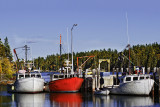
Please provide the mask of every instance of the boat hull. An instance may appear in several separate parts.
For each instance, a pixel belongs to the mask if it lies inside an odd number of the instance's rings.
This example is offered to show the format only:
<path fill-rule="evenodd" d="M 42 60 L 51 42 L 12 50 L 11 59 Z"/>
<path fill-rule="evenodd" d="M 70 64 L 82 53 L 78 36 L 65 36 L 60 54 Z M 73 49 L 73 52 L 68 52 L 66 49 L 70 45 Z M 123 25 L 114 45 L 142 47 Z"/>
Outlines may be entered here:
<path fill-rule="evenodd" d="M 149 93 L 150 93 L 154 83 L 154 80 L 150 79 L 145 79 L 143 80 L 132 81 L 130 82 L 120 84 L 120 85 L 119 87 L 110 89 L 110 93 L 113 94 L 117 94 L 132 95 L 149 95 Z"/>
<path fill-rule="evenodd" d="M 15 92 L 20 92 L 31 93 L 42 92 L 44 87 L 44 79 L 40 78 L 30 77 L 32 78 L 25 78 L 16 80 L 15 85 Z"/>
<path fill-rule="evenodd" d="M 49 88 L 51 92 L 77 92 L 80 88 L 82 84 L 83 80 L 82 78 L 74 77 L 70 78 L 68 78 L 56 80 L 49 82 Z"/>
<path fill-rule="evenodd" d="M 96 90 L 94 94 L 97 95 L 108 95 L 110 91 L 108 90 L 98 90 L 97 92 Z"/>

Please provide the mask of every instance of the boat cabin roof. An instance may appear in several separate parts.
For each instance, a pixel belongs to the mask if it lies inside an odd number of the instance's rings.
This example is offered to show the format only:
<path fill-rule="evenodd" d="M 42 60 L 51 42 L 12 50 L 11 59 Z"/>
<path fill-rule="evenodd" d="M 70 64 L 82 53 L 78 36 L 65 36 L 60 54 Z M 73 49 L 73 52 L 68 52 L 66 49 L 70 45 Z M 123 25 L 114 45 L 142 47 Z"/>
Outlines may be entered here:
<path fill-rule="evenodd" d="M 54 74 L 51 76 L 51 80 L 64 79 L 65 78 L 78 77 L 74 74 Z"/>
<path fill-rule="evenodd" d="M 139 75 L 135 74 L 137 75 L 130 75 L 122 76 L 120 79 L 120 83 L 125 83 L 133 81 L 142 80 L 146 79 L 150 79 L 150 75 L 149 74 L 143 75 Z"/>

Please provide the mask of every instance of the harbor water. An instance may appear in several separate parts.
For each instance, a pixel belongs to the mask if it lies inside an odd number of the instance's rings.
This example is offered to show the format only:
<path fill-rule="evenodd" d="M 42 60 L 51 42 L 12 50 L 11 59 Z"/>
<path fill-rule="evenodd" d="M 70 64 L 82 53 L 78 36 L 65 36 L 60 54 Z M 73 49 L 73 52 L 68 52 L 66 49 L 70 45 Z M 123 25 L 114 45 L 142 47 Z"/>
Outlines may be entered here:
<path fill-rule="evenodd" d="M 136 107 L 142 106 L 140 107 L 159 107 L 160 105 L 159 103 L 155 103 L 154 98 L 153 98 L 150 96 L 131 96 L 113 95 L 106 95 L 108 96 L 100 95 L 95 95 L 91 92 L 83 93 L 48 93 L 48 92 L 32 94 L 12 93 L 8 93 L 7 90 L 7 86 L 3 85 L 1 85 L 0 88 L 0 107 L 133 107 L 137 106 Z M 46 73 L 42 74 L 42 75 L 45 79 L 45 81 L 49 81 L 49 77 L 51 77 Z"/>

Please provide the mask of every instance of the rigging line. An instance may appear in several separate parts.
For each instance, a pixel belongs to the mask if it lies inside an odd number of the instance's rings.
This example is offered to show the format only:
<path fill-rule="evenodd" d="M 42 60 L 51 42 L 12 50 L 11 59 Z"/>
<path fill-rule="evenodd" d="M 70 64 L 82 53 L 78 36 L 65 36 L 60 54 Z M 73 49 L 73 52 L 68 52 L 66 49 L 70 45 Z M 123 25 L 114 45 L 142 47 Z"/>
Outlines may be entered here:
<path fill-rule="evenodd" d="M 128 40 L 128 44 L 129 44 L 129 40 L 128 27 L 128 16 L 126 11 L 126 15 L 127 27 L 127 31 L 126 32 Z"/>
<path fill-rule="evenodd" d="M 17 55 L 23 52 L 25 50 L 23 50 L 18 53 L 17 54 Z"/>
<path fill-rule="evenodd" d="M 66 53 L 64 48 L 62 47 L 63 52 Z"/>
<path fill-rule="evenodd" d="M 126 56 L 122 53 L 124 57 L 128 60 L 130 61 L 128 62 L 131 62 L 134 66 L 135 64 L 133 62 L 129 60 L 127 56 Z"/>
<path fill-rule="evenodd" d="M 156 83 L 155 79 L 154 81 L 157 86 L 159 86 L 158 83 Z"/>

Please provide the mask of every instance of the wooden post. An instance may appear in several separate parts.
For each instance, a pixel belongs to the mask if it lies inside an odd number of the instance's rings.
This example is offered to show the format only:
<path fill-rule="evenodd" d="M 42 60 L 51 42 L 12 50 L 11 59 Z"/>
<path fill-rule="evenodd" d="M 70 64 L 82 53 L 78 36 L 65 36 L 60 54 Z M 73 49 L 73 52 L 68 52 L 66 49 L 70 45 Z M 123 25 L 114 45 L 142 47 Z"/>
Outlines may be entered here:
<path fill-rule="evenodd" d="M 98 69 L 97 72 L 97 88 L 99 91 L 99 87 L 100 83 L 99 85 L 99 79 L 100 69 Z"/>
<path fill-rule="evenodd" d="M 116 68 L 113 68 L 112 75 L 114 75 L 115 69 Z"/>
<path fill-rule="evenodd" d="M 147 70 L 147 74 L 151 73 L 150 72 L 150 67 L 148 67 Z"/>
<path fill-rule="evenodd" d="M 159 82 L 159 75 L 156 75 L 156 72 L 154 67 L 154 74 L 153 72 L 154 82 L 155 80 L 154 85 L 154 103 L 159 103 L 159 84 L 158 86 Z"/>
<path fill-rule="evenodd" d="M 96 73 L 95 69 L 93 69 L 92 72 L 93 73 L 92 78 L 92 91 L 95 91 L 96 85 L 95 73 Z"/>
<path fill-rule="evenodd" d="M 118 79 L 118 69 L 116 69 L 116 85 L 118 85 L 119 84 Z"/>
<path fill-rule="evenodd" d="M 123 68 L 121 68 L 121 73 L 123 73 Z"/>

